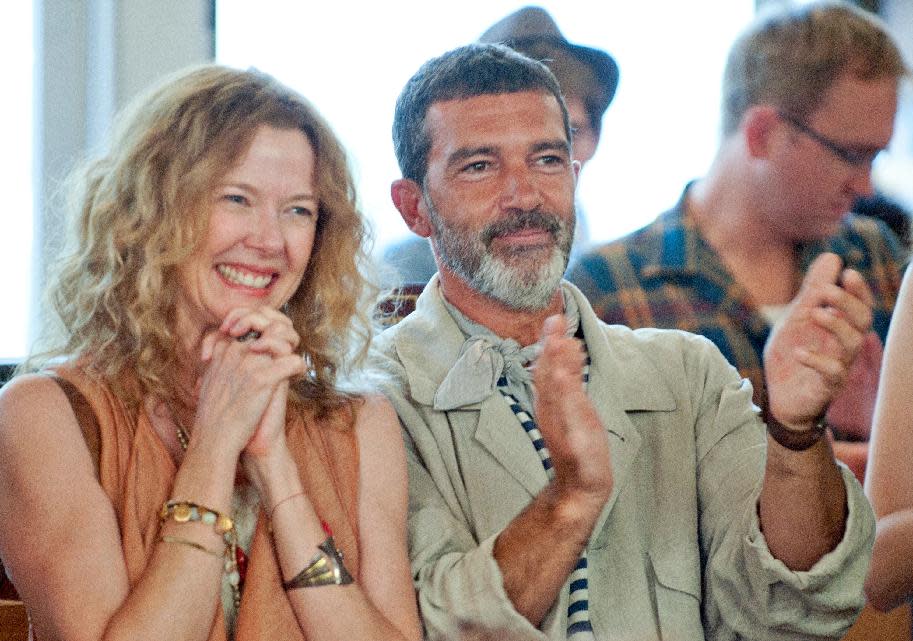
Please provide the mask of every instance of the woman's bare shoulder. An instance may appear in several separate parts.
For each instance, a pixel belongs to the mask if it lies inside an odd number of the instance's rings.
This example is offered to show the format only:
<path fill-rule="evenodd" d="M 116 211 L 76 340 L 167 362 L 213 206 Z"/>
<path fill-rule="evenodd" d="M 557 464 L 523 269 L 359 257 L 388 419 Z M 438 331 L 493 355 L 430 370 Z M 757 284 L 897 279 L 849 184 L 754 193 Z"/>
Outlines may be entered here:
<path fill-rule="evenodd" d="M 39 374 L 16 377 L 0 391 L 0 446 L 4 463 L 0 468 L 0 514 L 16 514 L 16 519 L 0 519 L 0 553 L 20 594 L 29 607 L 33 623 L 49 637 L 72 638 L 65 631 L 102 628 L 116 604 L 124 600 L 128 587 L 115 512 L 109 498 L 100 485 L 89 449 L 66 394 L 53 378 Z M 79 597 L 83 602 L 78 616 L 64 604 L 73 603 Z M 98 580 L 88 589 L 83 579 L 91 575 Z"/>
<path fill-rule="evenodd" d="M 10 380 L 0 391 L 0 440 L 15 438 L 19 430 L 15 428 L 23 420 L 27 420 L 30 425 L 48 420 L 59 420 L 68 414 L 72 417 L 69 401 L 62 389 L 53 378 L 47 375 L 35 373 L 19 375 Z"/>
<path fill-rule="evenodd" d="M 379 393 L 367 393 L 362 398 L 362 402 L 356 405 L 355 427 L 360 446 L 380 441 L 385 443 L 391 440 L 395 442 L 401 439 L 399 419 L 394 409 L 386 397 Z M 397 439 L 391 439 L 394 435 Z"/>
<path fill-rule="evenodd" d="M 380 495 L 391 492 L 398 494 L 400 489 L 404 490 L 406 483 L 406 474 L 405 453 L 399 419 L 394 409 L 387 399 L 381 395 L 367 395 L 358 411 L 355 423 L 356 437 L 358 442 L 360 474 L 364 493 L 369 495 L 372 487 Z"/>

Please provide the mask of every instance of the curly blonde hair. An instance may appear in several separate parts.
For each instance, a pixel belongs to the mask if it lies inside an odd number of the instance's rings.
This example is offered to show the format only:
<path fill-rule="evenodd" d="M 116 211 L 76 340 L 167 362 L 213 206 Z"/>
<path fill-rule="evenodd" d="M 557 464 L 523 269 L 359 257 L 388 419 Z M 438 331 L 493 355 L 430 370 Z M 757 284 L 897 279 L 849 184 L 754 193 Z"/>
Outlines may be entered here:
<path fill-rule="evenodd" d="M 295 385 L 298 399 L 312 399 L 320 410 L 336 405 L 345 395 L 338 390 L 336 375 L 365 356 L 372 329 L 362 301 L 375 292 L 363 276 L 369 230 L 357 206 L 355 188 L 344 150 L 327 123 L 306 99 L 263 72 L 207 65 L 174 75 L 136 101 L 119 116 L 109 152 L 75 174 L 74 207 L 76 218 L 69 251 L 56 267 L 48 295 L 63 324 L 51 341 L 53 348 L 29 357 L 25 369 L 36 369 L 55 357 L 77 359 L 105 379 L 122 399 L 135 404 L 148 392 L 169 400 L 181 397 L 172 373 L 182 365 L 181 345 L 173 324 L 178 283 L 176 269 L 204 239 L 207 227 L 210 194 L 221 177 L 248 148 L 260 126 L 301 130 L 313 147 L 319 214 L 316 235 L 307 272 L 284 309 L 301 338 L 300 350 L 309 363 L 309 374 Z"/>

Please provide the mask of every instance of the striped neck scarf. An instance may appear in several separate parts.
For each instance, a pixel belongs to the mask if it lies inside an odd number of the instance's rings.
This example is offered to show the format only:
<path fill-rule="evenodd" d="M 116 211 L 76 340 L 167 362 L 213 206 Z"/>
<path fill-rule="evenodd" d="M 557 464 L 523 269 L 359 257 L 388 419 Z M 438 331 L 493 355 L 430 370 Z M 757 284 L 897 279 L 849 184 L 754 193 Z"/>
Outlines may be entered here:
<path fill-rule="evenodd" d="M 484 400 L 497 389 L 515 414 L 529 437 L 550 480 L 554 477 L 549 451 L 534 419 L 532 379 L 529 369 L 541 350 L 541 345 L 537 344 L 521 348 L 513 339 L 502 339 L 485 327 L 469 319 L 444 299 L 445 306 L 467 339 L 456 362 L 435 396 L 435 408 L 445 410 Z M 588 578 L 586 550 L 584 549 L 569 579 L 569 601 L 567 617 L 567 641 L 595 641 L 588 612 Z M 578 305 L 571 294 L 563 290 L 568 335 L 583 339 Z M 583 374 L 583 384 L 587 385 L 590 360 L 587 354 Z"/>

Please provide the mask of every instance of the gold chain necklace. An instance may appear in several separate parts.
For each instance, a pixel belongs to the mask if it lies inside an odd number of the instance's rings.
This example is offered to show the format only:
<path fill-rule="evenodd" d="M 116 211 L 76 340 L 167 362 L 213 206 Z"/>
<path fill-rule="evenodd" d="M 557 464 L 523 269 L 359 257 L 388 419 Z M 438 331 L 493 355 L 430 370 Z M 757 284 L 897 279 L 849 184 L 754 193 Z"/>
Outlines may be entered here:
<path fill-rule="evenodd" d="M 186 452 L 189 444 L 189 436 L 178 417 L 177 413 L 169 402 L 165 401 L 165 405 L 169 412 L 172 420 L 175 426 L 176 435 L 182 451 Z"/>
<path fill-rule="evenodd" d="M 187 433 L 183 427 L 175 420 L 176 432 L 177 437 L 182 450 L 186 452 L 188 448 L 189 442 L 189 438 Z"/>

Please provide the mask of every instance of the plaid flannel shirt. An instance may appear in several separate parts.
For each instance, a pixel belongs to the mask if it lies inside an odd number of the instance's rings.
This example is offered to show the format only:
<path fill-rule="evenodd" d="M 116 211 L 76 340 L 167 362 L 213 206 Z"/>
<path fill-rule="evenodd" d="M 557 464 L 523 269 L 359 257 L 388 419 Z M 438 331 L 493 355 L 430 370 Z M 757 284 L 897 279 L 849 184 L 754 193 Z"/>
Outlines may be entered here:
<path fill-rule="evenodd" d="M 645 227 L 625 237 L 587 252 L 570 268 L 568 278 L 587 296 L 598 316 L 607 323 L 639 327 L 676 328 L 703 335 L 713 341 L 723 354 L 754 387 L 754 399 L 757 404 L 765 397 L 761 356 L 771 328 L 744 288 L 736 282 L 716 252 L 702 236 L 693 221 L 684 215 L 686 190 L 676 206 Z M 799 246 L 802 274 L 817 255 L 828 250 L 842 257 L 846 266 L 858 270 L 874 294 L 873 330 L 885 340 L 907 256 L 895 235 L 878 219 L 848 214 L 833 237 Z"/>

